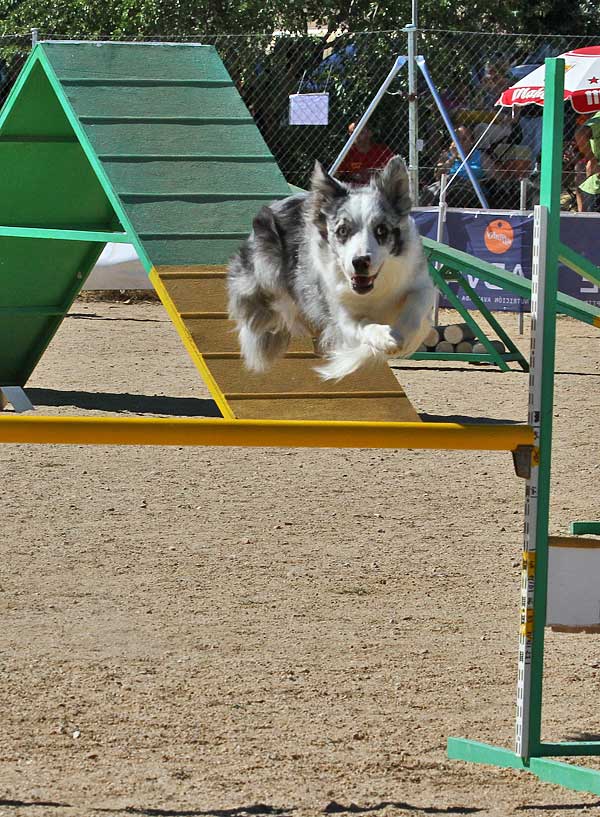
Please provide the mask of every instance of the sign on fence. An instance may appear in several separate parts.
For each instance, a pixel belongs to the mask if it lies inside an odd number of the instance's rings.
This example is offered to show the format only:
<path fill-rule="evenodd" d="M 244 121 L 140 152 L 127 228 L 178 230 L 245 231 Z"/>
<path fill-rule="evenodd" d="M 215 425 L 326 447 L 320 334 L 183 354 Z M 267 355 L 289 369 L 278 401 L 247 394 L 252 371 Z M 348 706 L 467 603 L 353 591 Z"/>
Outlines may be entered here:
<path fill-rule="evenodd" d="M 298 93 L 289 96 L 289 125 L 315 125 L 324 126 L 329 124 L 329 94 L 325 93 L 308 93 L 302 94 Z"/>

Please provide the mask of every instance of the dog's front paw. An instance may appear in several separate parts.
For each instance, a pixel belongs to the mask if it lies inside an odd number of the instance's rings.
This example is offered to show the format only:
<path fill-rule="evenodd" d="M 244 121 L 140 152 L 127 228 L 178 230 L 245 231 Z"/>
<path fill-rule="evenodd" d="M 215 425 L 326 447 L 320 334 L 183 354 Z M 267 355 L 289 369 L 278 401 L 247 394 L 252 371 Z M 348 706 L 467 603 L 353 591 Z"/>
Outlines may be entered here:
<path fill-rule="evenodd" d="M 393 328 L 392 333 L 396 339 L 398 347 L 398 357 L 407 358 L 412 356 L 420 347 L 430 329 L 430 324 L 425 322 L 418 330 L 402 328 L 403 329 Z"/>
<path fill-rule="evenodd" d="M 387 355 L 394 355 L 398 353 L 402 341 L 398 334 L 392 330 L 392 328 L 385 325 L 373 324 L 364 328 L 364 341 L 374 349 Z"/>

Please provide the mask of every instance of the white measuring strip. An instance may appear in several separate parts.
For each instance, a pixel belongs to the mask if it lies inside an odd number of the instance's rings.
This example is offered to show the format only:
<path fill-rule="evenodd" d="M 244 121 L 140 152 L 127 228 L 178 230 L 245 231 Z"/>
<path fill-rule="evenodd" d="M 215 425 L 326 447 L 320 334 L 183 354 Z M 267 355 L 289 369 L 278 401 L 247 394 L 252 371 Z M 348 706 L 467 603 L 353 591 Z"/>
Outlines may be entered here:
<path fill-rule="evenodd" d="M 532 650 L 533 640 L 533 615 L 535 592 L 535 560 L 537 545 L 537 532 L 539 468 L 537 458 L 533 456 L 530 477 L 527 481 L 524 520 L 523 562 L 522 566 L 517 697 L 516 732 L 515 752 L 522 758 L 529 757 L 529 734 Z M 542 394 L 541 390 L 543 357 L 545 272 L 546 264 L 546 243 L 548 212 L 546 207 L 535 205 L 534 211 L 531 316 L 531 341 L 528 416 L 528 423 L 534 431 L 534 446 L 539 449 L 539 441 Z"/>

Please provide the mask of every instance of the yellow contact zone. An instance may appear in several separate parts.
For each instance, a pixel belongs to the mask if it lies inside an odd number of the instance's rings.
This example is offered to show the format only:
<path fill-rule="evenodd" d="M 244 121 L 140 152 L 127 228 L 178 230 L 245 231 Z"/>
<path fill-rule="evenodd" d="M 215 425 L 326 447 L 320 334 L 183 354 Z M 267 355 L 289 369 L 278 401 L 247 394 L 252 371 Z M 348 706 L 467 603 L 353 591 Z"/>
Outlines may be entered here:
<path fill-rule="evenodd" d="M 153 286 L 183 342 L 194 364 L 201 375 L 224 418 L 231 419 L 235 416 L 200 352 L 160 278 L 159 274 L 153 266 L 149 274 L 149 278 Z"/>

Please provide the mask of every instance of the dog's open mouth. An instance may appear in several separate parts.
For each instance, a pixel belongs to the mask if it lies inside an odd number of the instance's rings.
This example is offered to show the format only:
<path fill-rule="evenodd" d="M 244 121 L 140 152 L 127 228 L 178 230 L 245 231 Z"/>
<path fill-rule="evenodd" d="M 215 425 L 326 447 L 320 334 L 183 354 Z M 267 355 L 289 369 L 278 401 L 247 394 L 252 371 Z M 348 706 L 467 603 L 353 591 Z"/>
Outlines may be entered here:
<path fill-rule="evenodd" d="M 373 289 L 375 280 L 377 277 L 378 273 L 370 276 L 360 275 L 353 276 L 351 280 L 352 289 L 359 294 L 365 294 L 369 292 Z"/>

